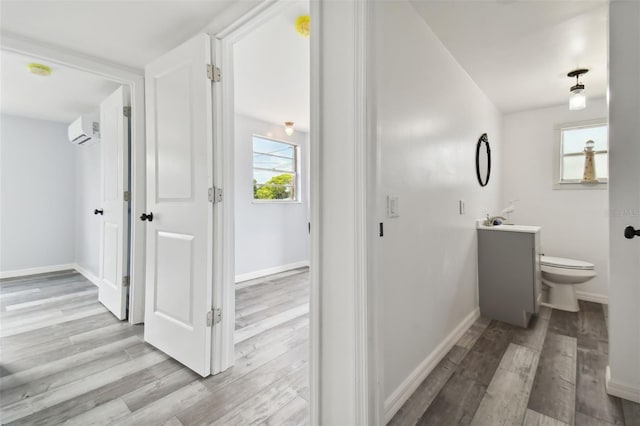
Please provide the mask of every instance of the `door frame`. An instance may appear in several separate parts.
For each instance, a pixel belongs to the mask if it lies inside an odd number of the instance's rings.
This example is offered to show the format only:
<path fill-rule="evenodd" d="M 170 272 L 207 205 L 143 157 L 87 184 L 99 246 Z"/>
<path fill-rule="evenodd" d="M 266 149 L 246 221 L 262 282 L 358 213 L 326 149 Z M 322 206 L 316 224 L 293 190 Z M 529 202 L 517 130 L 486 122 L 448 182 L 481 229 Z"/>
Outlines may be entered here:
<path fill-rule="evenodd" d="M 144 322 L 145 284 L 145 227 L 134 218 L 146 210 L 146 174 L 144 88 L 143 70 L 138 70 L 110 63 L 101 59 L 81 54 L 70 50 L 5 33 L 0 37 L 0 48 L 8 51 L 31 56 L 45 61 L 92 74 L 129 87 L 131 109 L 130 132 L 131 154 L 130 158 L 131 172 L 130 188 L 131 192 L 131 211 L 130 228 L 131 232 L 129 269 L 130 273 L 129 308 L 128 321 L 131 325 Z"/>

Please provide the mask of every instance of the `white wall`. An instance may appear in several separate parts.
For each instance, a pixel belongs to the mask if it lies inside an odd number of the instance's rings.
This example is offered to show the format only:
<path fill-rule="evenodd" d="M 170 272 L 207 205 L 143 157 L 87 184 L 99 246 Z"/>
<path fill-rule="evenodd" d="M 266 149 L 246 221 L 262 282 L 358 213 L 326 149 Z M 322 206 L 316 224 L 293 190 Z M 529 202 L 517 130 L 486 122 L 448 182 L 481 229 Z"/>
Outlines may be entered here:
<path fill-rule="evenodd" d="M 297 131 L 291 136 L 286 135 L 282 125 L 269 123 L 241 115 L 236 115 L 235 138 L 235 267 L 236 277 L 256 272 L 309 261 L 308 208 L 309 204 L 308 179 L 308 133 Z M 253 173 L 252 138 L 254 134 L 294 143 L 300 147 L 299 156 L 300 193 L 298 202 L 272 203 L 253 203 Z"/>
<path fill-rule="evenodd" d="M 609 39 L 610 43 L 609 54 L 610 126 L 609 130 L 611 155 L 610 160 L 610 244 L 611 254 L 609 300 L 609 328 L 610 334 L 609 357 L 611 378 L 608 382 L 609 393 L 640 403 L 640 238 L 624 239 L 623 234 L 624 227 L 631 225 L 636 229 L 640 228 L 640 168 L 638 164 L 640 160 L 640 61 L 640 2 L 610 2 Z"/>
<path fill-rule="evenodd" d="M 101 185 L 100 181 L 101 167 L 101 151 L 100 142 L 87 146 L 74 146 L 75 156 L 76 180 L 75 184 L 76 198 L 75 221 L 76 230 L 75 249 L 75 260 L 78 265 L 95 276 L 99 276 L 100 232 L 101 216 L 93 214 L 94 210 L 102 208 L 101 201 Z"/>
<path fill-rule="evenodd" d="M 68 141 L 66 124 L 2 115 L 0 125 L 0 271 L 4 272 L 73 263 L 75 255 L 75 171 L 74 148 Z"/>
<path fill-rule="evenodd" d="M 477 288 L 477 260 L 475 219 L 498 210 L 500 193 L 502 153 L 501 114 L 465 72 L 407 1 L 375 2 L 376 94 L 378 138 L 381 145 L 381 195 L 399 195 L 400 217 L 384 220 L 385 232 L 382 242 L 382 288 L 384 360 L 384 393 L 387 401 L 422 362 L 429 357 L 453 330 L 478 307 Z M 492 173 L 488 187 L 481 188 L 476 180 L 475 153 L 477 140 L 485 131 L 489 136 L 493 161 Z M 466 215 L 459 215 L 459 199 L 466 201 Z"/>
<path fill-rule="evenodd" d="M 572 111 L 565 105 L 510 114 L 504 117 L 503 148 L 504 152 L 503 161 L 499 164 L 503 170 L 502 205 L 506 206 L 509 200 L 517 199 L 516 208 L 510 219 L 515 223 L 542 226 L 541 241 L 543 253 L 550 256 L 573 258 L 594 263 L 598 275 L 588 283 L 578 286 L 576 290 L 608 296 L 609 239 L 608 220 L 608 191 L 600 189 L 554 189 L 554 157 L 557 153 L 554 127 L 559 124 L 608 117 L 606 99 L 589 99 L 586 110 Z"/>

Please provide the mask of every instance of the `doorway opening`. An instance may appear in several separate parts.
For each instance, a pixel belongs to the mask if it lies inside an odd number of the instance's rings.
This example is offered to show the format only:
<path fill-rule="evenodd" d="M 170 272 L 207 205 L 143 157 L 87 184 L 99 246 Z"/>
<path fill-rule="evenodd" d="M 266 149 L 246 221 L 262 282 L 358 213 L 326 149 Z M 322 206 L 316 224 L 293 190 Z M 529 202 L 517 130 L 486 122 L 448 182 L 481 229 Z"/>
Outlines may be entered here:
<path fill-rule="evenodd" d="M 27 53 L 2 49 L 2 81 L 4 89 L 2 106 L 3 203 L 1 277 L 5 279 L 74 270 L 98 287 L 98 300 L 121 321 L 127 318 L 129 292 L 130 200 L 130 100 L 128 87 L 100 76 Z M 74 282 L 78 278 L 64 273 Z"/>
<path fill-rule="evenodd" d="M 290 389 L 285 407 L 272 415 L 286 421 L 309 420 L 309 385 L 310 225 L 310 61 L 310 45 L 308 35 L 309 1 L 273 5 L 257 22 L 249 22 L 222 40 L 222 55 L 230 62 L 232 73 L 232 95 L 224 99 L 223 113 L 232 114 L 228 121 L 233 127 L 233 211 L 234 253 L 226 259 L 233 265 L 232 283 L 234 300 L 233 349 L 234 368 L 241 368 L 258 357 L 263 366 L 256 365 L 256 375 L 266 368 L 278 371 L 275 376 Z"/>

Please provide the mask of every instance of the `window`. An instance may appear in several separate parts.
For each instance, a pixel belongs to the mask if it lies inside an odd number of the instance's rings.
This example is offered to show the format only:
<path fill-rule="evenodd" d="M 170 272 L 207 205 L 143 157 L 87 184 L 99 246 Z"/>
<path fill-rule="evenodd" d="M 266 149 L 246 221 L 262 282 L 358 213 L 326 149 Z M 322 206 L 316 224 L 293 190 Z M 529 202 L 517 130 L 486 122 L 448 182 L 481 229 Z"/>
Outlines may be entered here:
<path fill-rule="evenodd" d="M 571 123 L 562 125 L 558 127 L 559 151 L 559 177 L 556 181 L 559 185 L 566 184 L 580 184 L 583 176 L 585 157 L 584 153 L 585 145 L 588 140 L 594 141 L 594 158 L 596 174 L 596 178 L 602 183 L 606 183 L 608 179 L 608 127 L 605 120 L 597 120 L 589 122 Z"/>
<path fill-rule="evenodd" d="M 259 136 L 253 136 L 253 200 L 286 201 L 294 201 L 298 200 L 297 187 L 297 161 L 298 147 L 290 143 L 270 139 Z"/>

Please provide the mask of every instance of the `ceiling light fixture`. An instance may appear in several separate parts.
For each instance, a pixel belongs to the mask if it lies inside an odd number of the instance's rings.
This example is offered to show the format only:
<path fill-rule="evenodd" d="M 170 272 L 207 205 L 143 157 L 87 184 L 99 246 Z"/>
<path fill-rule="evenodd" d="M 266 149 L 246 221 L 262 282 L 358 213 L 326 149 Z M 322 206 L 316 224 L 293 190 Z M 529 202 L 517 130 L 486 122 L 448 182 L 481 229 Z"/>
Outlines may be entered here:
<path fill-rule="evenodd" d="M 576 77 L 576 84 L 570 88 L 570 92 L 569 107 L 570 110 L 581 110 L 586 108 L 586 97 L 584 93 L 585 86 L 579 82 L 579 77 L 589 71 L 588 69 L 577 69 L 570 72 L 566 75 L 571 78 Z"/>
<path fill-rule="evenodd" d="M 301 15 L 296 18 L 294 25 L 295 31 L 301 36 L 307 38 L 310 36 L 310 19 L 309 15 Z"/>
<path fill-rule="evenodd" d="M 40 76 L 50 76 L 52 72 L 51 68 L 45 65 L 37 63 L 31 63 L 27 64 L 27 70 L 31 73 Z"/>
<path fill-rule="evenodd" d="M 294 133 L 294 122 L 288 121 L 284 123 L 284 130 L 287 135 L 290 136 Z"/>

